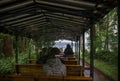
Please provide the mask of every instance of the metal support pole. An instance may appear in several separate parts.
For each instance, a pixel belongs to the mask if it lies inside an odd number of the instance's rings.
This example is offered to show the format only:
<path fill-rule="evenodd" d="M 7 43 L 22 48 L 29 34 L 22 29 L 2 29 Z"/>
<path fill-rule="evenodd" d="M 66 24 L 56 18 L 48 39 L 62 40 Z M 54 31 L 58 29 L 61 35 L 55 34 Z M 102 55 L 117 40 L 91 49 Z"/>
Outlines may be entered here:
<path fill-rule="evenodd" d="M 93 79 L 94 81 L 94 60 L 93 62 L 94 56 L 93 58 L 94 54 L 94 41 L 93 43 L 94 39 L 94 30 L 93 21 L 91 20 L 90 35 L 90 42 L 91 40 L 90 47 L 90 75 Z"/>
<path fill-rule="evenodd" d="M 80 61 L 79 58 L 78 46 L 78 41 L 76 41 L 76 51 L 78 59 L 78 63 Z"/>
<path fill-rule="evenodd" d="M 77 56 L 77 41 L 75 41 L 75 52 Z"/>
<path fill-rule="evenodd" d="M 75 45 L 75 52 L 77 56 L 77 38 L 76 36 Z"/>
<path fill-rule="evenodd" d="M 86 32 L 83 32 L 83 52 L 82 57 L 83 57 L 82 61 L 83 71 L 82 73 L 84 73 L 85 61 L 85 34 L 84 33 Z M 84 74 L 83 75 L 84 77 Z"/>
<path fill-rule="evenodd" d="M 17 65 L 18 63 L 18 35 L 16 35 L 15 38 L 15 48 L 16 46 L 15 53 L 15 61 Z M 16 73 L 19 74 L 18 66 L 16 66 L 16 67 L 15 70 L 16 68 Z"/>
<path fill-rule="evenodd" d="M 73 50 L 73 41 L 71 41 L 71 46 Z"/>
<path fill-rule="evenodd" d="M 16 35 L 15 38 L 15 48 L 16 46 L 15 53 L 15 61 L 17 65 L 18 61 L 18 35 Z"/>
<path fill-rule="evenodd" d="M 75 56 L 76 54 L 76 40 L 75 42 Z"/>
<path fill-rule="evenodd" d="M 36 40 L 35 50 L 36 52 L 36 58 L 38 58 L 38 41 Z"/>
<path fill-rule="evenodd" d="M 29 53 L 28 58 L 31 59 L 31 45 L 30 42 L 31 44 L 31 39 L 29 39 Z"/>
<path fill-rule="evenodd" d="M 79 65 L 80 63 L 80 44 L 81 46 L 80 40 L 80 36 L 78 36 L 78 51 L 79 55 L 78 53 L 79 57 Z"/>
<path fill-rule="evenodd" d="M 119 46 L 120 42 L 120 6 L 119 4 L 117 8 L 118 20 L 118 80 L 120 80 L 119 74 L 120 68 L 119 70 L 120 66 L 119 62 L 120 64 L 120 62 L 119 58 L 120 60 L 120 55 L 119 57 L 120 53 L 120 44 Z"/>

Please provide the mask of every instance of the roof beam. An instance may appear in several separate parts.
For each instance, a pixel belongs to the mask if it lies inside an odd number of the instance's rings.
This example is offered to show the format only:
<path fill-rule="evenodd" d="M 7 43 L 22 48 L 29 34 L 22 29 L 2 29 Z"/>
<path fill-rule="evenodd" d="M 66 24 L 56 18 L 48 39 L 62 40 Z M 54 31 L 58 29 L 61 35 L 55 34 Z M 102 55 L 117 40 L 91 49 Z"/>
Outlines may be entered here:
<path fill-rule="evenodd" d="M 31 16 L 27 17 L 20 19 L 9 22 L 8 22 L 5 24 L 12 25 L 18 23 L 27 21 L 32 19 L 39 18 L 43 16 L 43 14 L 38 14 L 40 15 L 32 15 L 34 16 L 30 15 Z"/>
<path fill-rule="evenodd" d="M 46 17 L 50 20 L 56 20 L 60 21 L 67 22 L 80 25 L 83 25 L 83 23 L 80 23 L 67 20 L 57 18 L 53 17 Z"/>
<path fill-rule="evenodd" d="M 22 8 L 28 5 L 29 5 L 33 4 L 33 0 L 27 0 L 23 1 L 19 4 L 17 3 L 11 6 L 5 7 L 6 8 L 1 7 L 0 9 L 0 13 L 6 12 L 17 9 L 18 8 Z"/>
<path fill-rule="evenodd" d="M 14 26 L 18 26 L 24 24 L 29 24 L 29 25 L 35 22 L 42 22 L 40 21 L 45 20 L 45 17 L 39 17 L 41 18 L 37 18 L 23 22 L 18 23 L 11 25 Z"/>
<path fill-rule="evenodd" d="M 87 22 L 88 21 L 77 20 L 73 20 L 69 18 L 70 19 L 63 17 L 51 15 L 48 15 L 46 14 L 47 17 L 57 18 L 62 20 L 66 20 L 72 22 L 74 22 L 82 24 Z"/>
<path fill-rule="evenodd" d="M 50 11 L 57 12 L 65 14 L 68 14 L 81 17 L 90 18 L 91 18 L 92 13 L 89 12 L 84 10 L 75 10 L 64 8 L 59 7 L 55 6 L 48 5 L 44 4 L 38 3 L 37 7 L 38 5 L 38 8 Z"/>
<path fill-rule="evenodd" d="M 70 0 L 61 0 L 63 1 L 57 0 L 45 0 L 48 5 L 48 2 L 50 4 L 51 2 L 51 6 L 53 3 L 53 5 L 57 4 L 56 5 L 60 4 L 59 5 L 63 6 L 63 5 L 67 5 L 77 7 L 83 9 L 91 9 L 92 8 L 93 9 L 95 5 L 95 3 L 88 2 L 84 1 Z M 36 0 L 36 2 L 46 3 L 42 1 L 44 1 L 44 0 Z M 62 5 L 61 5 L 61 4 L 62 4 Z"/>

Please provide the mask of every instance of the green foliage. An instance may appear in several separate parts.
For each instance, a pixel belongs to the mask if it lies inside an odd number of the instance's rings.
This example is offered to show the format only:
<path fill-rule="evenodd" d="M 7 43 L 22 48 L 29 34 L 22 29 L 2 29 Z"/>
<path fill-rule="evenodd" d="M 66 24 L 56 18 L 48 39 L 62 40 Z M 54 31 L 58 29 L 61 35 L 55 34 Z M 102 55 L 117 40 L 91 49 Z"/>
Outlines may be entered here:
<path fill-rule="evenodd" d="M 110 52 L 110 51 L 105 51 L 104 50 L 100 52 L 96 53 L 96 55 L 94 55 L 94 58 L 99 59 L 99 60 L 102 60 L 106 62 L 108 62 L 111 63 L 111 64 L 114 63 L 114 64 L 117 64 L 117 59 L 116 59 L 117 58 L 117 54 L 114 54 L 114 52 Z M 113 62 L 111 63 L 111 62 Z"/>
<path fill-rule="evenodd" d="M 12 57 L 7 57 L 1 56 L 0 61 L 0 74 L 8 74 L 13 73 L 15 69 L 14 70 L 15 59 L 15 55 Z M 28 62 L 29 56 L 28 58 L 28 53 L 21 53 L 20 55 L 19 53 L 18 59 L 18 63 L 21 64 L 27 64 Z M 37 56 L 33 53 L 35 52 L 31 52 L 31 54 L 34 58 L 35 57 Z"/>
<path fill-rule="evenodd" d="M 114 10 L 113 10 L 103 18 L 100 22 L 95 25 L 95 40 L 93 40 L 94 42 L 95 48 L 95 52 L 94 59 L 95 67 L 99 68 L 101 70 L 117 81 L 119 80 L 117 80 L 118 76 L 118 67 L 117 69 L 118 61 L 118 33 L 117 20 L 118 22 L 117 16 L 117 12 L 115 8 Z M 88 56 L 85 57 L 88 57 L 89 60 L 89 55 L 88 53 L 84 53 Z M 89 39 L 91 38 L 88 38 L 89 42 L 90 41 Z M 90 46 L 90 43 L 89 44 Z"/>
<path fill-rule="evenodd" d="M 20 55 L 19 53 L 18 59 L 18 63 L 23 64 L 29 63 L 28 62 L 28 60 L 29 58 L 27 53 L 21 53 Z"/>
<path fill-rule="evenodd" d="M 9 57 L 5 58 L 7 57 L 2 57 L 2 59 L 0 59 L 0 74 L 9 74 L 14 72 L 14 63 L 15 65 L 14 58 L 13 57 Z"/>
<path fill-rule="evenodd" d="M 95 59 L 94 62 L 95 67 L 96 67 L 101 70 L 106 74 L 111 77 L 116 81 L 119 81 L 117 80 L 118 78 L 118 69 L 117 64 L 111 64 L 107 62 L 100 60 Z"/>
<path fill-rule="evenodd" d="M 118 43 L 117 28 L 117 22 L 116 24 L 117 20 L 117 16 L 116 9 L 113 10 L 100 21 L 100 23 L 98 23 L 95 25 L 96 29 L 96 38 L 95 38 L 96 40 L 94 42 L 96 50 L 95 58 L 100 59 L 107 62 L 111 62 L 116 64 L 117 63 L 117 59 L 116 59 L 118 55 Z"/>

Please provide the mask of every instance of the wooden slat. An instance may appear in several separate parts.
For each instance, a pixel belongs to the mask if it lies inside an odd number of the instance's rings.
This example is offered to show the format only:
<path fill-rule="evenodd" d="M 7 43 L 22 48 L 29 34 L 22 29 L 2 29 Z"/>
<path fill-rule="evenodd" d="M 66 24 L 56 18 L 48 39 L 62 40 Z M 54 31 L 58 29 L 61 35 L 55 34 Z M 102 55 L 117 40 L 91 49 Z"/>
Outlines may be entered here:
<path fill-rule="evenodd" d="M 71 65 L 77 65 L 78 63 L 78 61 L 76 60 L 64 60 L 64 64 Z"/>
<path fill-rule="evenodd" d="M 42 81 L 40 80 L 45 81 L 92 81 L 92 78 L 91 77 L 87 77 L 73 76 L 40 76 L 36 78 L 39 80 L 37 81 Z"/>
<path fill-rule="evenodd" d="M 24 75 L 42 75 L 42 65 L 40 64 L 18 64 L 17 63 L 16 68 L 18 68 L 18 73 Z M 67 71 L 67 76 L 71 75 L 74 76 L 81 76 L 82 74 L 82 66 L 80 65 L 66 65 Z"/>
<path fill-rule="evenodd" d="M 16 68 L 18 69 L 18 73 L 24 75 L 42 75 L 42 65 L 40 64 L 16 64 Z"/>
<path fill-rule="evenodd" d="M 39 76 L 35 79 L 37 79 L 37 81 L 63 81 L 64 77 L 62 76 Z"/>
<path fill-rule="evenodd" d="M 90 77 L 85 77 L 73 76 L 65 76 L 64 79 L 64 81 L 92 81 L 92 78 Z"/>
<path fill-rule="evenodd" d="M 36 61 L 38 60 L 34 59 L 30 59 L 28 60 L 30 64 L 36 64 Z"/>
<path fill-rule="evenodd" d="M 68 60 L 76 60 L 76 57 L 68 57 Z"/>
<path fill-rule="evenodd" d="M 15 81 L 35 81 L 33 76 L 26 76 L 18 75 L 14 75 L 13 77 L 12 75 L 12 80 Z"/>
<path fill-rule="evenodd" d="M 82 76 L 82 66 L 80 65 L 66 65 L 67 71 L 67 76 Z"/>
<path fill-rule="evenodd" d="M 2 80 L 0 76 L 0 81 L 92 81 L 92 78 L 90 77 L 86 77 L 80 76 L 82 77 L 78 76 L 47 76 L 39 75 L 35 76 L 31 75 L 26 76 L 24 75 L 8 75 L 10 76 L 5 76 L 4 79 L 3 78 Z M 6 78 L 7 78 L 7 79 L 6 80 Z"/>
<path fill-rule="evenodd" d="M 11 78 L 6 75 L 0 75 L 0 81 L 13 81 L 12 78 Z"/>
<path fill-rule="evenodd" d="M 76 60 L 64 60 L 64 62 L 63 60 L 64 64 L 68 64 L 72 65 L 73 63 L 73 65 L 78 64 L 78 61 Z M 36 59 L 29 59 L 29 63 L 32 64 L 36 64 Z M 74 59 L 72 58 L 67 58 L 70 59 Z"/>

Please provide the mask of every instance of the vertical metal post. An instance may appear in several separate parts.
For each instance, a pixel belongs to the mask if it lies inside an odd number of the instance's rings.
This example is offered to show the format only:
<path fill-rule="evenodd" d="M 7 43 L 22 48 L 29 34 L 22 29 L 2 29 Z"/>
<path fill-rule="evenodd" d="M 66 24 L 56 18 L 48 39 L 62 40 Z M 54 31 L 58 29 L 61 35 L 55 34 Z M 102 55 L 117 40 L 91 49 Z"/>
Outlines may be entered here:
<path fill-rule="evenodd" d="M 75 41 L 75 52 L 77 56 L 77 41 Z"/>
<path fill-rule="evenodd" d="M 94 81 L 94 60 L 93 62 L 94 56 L 93 58 L 94 54 L 94 41 L 93 43 L 94 39 L 94 34 L 93 36 L 94 32 L 93 20 L 91 20 L 90 35 L 90 42 L 91 40 L 90 47 L 90 75 L 93 79 Z"/>
<path fill-rule="evenodd" d="M 82 68 L 83 72 L 81 73 L 84 73 L 85 61 L 85 32 L 83 32 L 83 52 L 82 57 L 83 57 L 82 62 L 83 70 Z M 83 75 L 84 77 L 84 74 Z"/>
<path fill-rule="evenodd" d="M 15 61 L 17 65 L 18 61 L 18 35 L 16 35 L 15 38 L 15 48 L 16 46 L 15 53 Z"/>
<path fill-rule="evenodd" d="M 76 52 L 78 60 L 78 64 L 80 61 L 79 50 L 78 51 L 79 47 L 78 38 L 78 36 L 76 36 Z"/>
<path fill-rule="evenodd" d="M 76 54 L 76 40 L 75 42 L 75 56 Z"/>
<path fill-rule="evenodd" d="M 73 50 L 73 41 L 71 41 L 71 46 Z"/>
<path fill-rule="evenodd" d="M 36 52 L 36 58 L 38 58 L 38 41 L 36 40 L 35 50 Z"/>
<path fill-rule="evenodd" d="M 77 37 L 76 35 L 75 46 L 75 52 L 77 56 Z"/>
<path fill-rule="evenodd" d="M 80 47 L 81 43 L 80 40 L 80 36 L 78 36 L 78 47 L 79 59 L 79 65 L 80 63 Z"/>
<path fill-rule="evenodd" d="M 16 46 L 15 53 L 15 61 L 17 65 L 18 63 L 18 35 L 15 35 L 15 48 Z M 19 74 L 18 66 L 16 66 L 16 67 L 15 70 L 16 68 L 16 73 Z"/>
<path fill-rule="evenodd" d="M 30 42 L 31 44 L 31 39 L 29 39 L 29 53 L 28 57 L 30 60 L 31 56 L 31 46 Z"/>
<path fill-rule="evenodd" d="M 120 53 L 120 44 L 119 46 L 120 42 L 120 7 L 119 3 L 117 9 L 118 21 L 118 80 L 120 80 L 119 74 L 120 68 L 119 70 L 120 66 L 119 62 L 120 64 L 120 62 L 119 58 L 120 60 L 120 55 L 119 57 Z"/>

